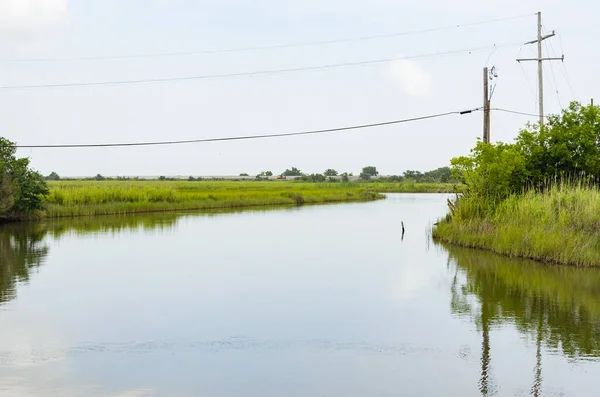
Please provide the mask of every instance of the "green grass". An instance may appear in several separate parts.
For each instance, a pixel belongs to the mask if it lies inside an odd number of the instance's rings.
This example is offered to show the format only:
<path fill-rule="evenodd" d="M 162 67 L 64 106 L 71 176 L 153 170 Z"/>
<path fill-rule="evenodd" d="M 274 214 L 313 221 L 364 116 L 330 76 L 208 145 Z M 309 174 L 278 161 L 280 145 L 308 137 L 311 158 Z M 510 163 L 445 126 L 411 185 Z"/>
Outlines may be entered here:
<path fill-rule="evenodd" d="M 201 210 L 263 206 L 292 205 L 374 200 L 384 198 L 379 192 L 406 192 L 437 193 L 454 191 L 456 186 L 449 184 L 417 183 L 412 182 L 392 183 L 371 182 L 367 183 L 354 182 L 346 183 L 306 183 L 290 181 L 199 181 L 195 182 L 183 181 L 60 181 L 49 182 L 50 190 L 47 205 L 42 217 L 51 218 L 167 211 L 178 210 Z"/>
<path fill-rule="evenodd" d="M 466 197 L 458 200 L 454 215 L 438 223 L 433 231 L 433 238 L 468 247 L 485 248 L 508 256 L 529 258 L 546 262 L 587 267 L 592 266 L 600 266 L 600 191 L 596 188 L 579 185 L 563 186 L 555 186 L 545 193 L 531 192 L 510 197 L 497 205 L 486 205 L 485 201 L 477 197 Z"/>
<path fill-rule="evenodd" d="M 124 214 L 178 210 L 199 210 L 259 206 L 294 205 L 353 201 L 366 201 L 380 199 L 384 197 L 373 190 L 375 186 L 350 183 L 324 183 L 320 184 L 287 182 L 260 182 L 218 181 L 205 182 L 171 181 L 70 181 L 66 182 L 51 182 L 47 208 L 42 216 L 51 218 L 93 215 Z"/>

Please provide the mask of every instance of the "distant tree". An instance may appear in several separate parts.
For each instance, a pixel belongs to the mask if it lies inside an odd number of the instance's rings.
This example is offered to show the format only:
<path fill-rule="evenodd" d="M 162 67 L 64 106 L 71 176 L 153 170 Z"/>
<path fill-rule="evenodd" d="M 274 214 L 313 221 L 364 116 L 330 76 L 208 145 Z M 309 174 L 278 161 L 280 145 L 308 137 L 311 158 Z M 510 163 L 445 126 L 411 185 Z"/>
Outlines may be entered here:
<path fill-rule="evenodd" d="M 239 176 L 242 177 L 247 177 L 250 175 L 246 173 L 240 173 Z"/>
<path fill-rule="evenodd" d="M 97 181 L 104 181 L 106 178 L 101 175 L 102 174 L 97 174 L 93 179 Z"/>
<path fill-rule="evenodd" d="M 161 181 L 165 181 L 166 179 L 166 177 L 164 176 L 160 176 L 158 179 Z"/>
<path fill-rule="evenodd" d="M 270 171 L 265 171 L 264 174 L 265 176 L 269 177 L 273 176 L 273 173 Z"/>
<path fill-rule="evenodd" d="M 55 172 L 51 172 L 45 179 L 51 181 L 57 181 L 61 179 L 59 175 Z"/>
<path fill-rule="evenodd" d="M 401 176 L 399 175 L 390 175 L 392 176 L 382 177 L 381 177 L 376 180 L 383 182 L 401 182 L 405 179 Z"/>
<path fill-rule="evenodd" d="M 188 181 L 196 181 L 196 178 L 192 177 L 194 176 L 189 176 Z"/>
<path fill-rule="evenodd" d="M 420 171 L 408 170 L 406 171 L 405 171 L 403 175 L 405 179 L 409 179 L 413 180 L 417 182 L 420 182 L 423 177 L 423 175 Z"/>
<path fill-rule="evenodd" d="M 446 183 L 450 182 L 451 178 L 451 171 L 450 167 L 443 167 L 426 172 L 422 175 L 422 182 L 427 182 Z"/>
<path fill-rule="evenodd" d="M 345 173 L 341 174 L 341 181 L 344 182 L 349 182 L 349 175 L 346 171 Z"/>
<path fill-rule="evenodd" d="M 302 172 L 298 169 L 295 167 L 290 168 L 292 169 L 287 169 L 280 175 L 285 176 L 302 176 Z"/>
<path fill-rule="evenodd" d="M 338 174 L 338 172 L 336 170 L 332 169 L 327 169 L 324 173 L 324 175 L 329 177 L 333 176 L 337 176 Z"/>
<path fill-rule="evenodd" d="M 363 180 L 369 180 L 374 177 L 375 177 L 379 174 L 375 166 L 366 166 L 368 167 L 364 167 L 360 175 L 360 179 Z"/>
<path fill-rule="evenodd" d="M 325 182 L 326 178 L 323 174 L 311 174 L 309 175 L 302 175 L 299 179 L 303 181 L 317 183 Z"/>

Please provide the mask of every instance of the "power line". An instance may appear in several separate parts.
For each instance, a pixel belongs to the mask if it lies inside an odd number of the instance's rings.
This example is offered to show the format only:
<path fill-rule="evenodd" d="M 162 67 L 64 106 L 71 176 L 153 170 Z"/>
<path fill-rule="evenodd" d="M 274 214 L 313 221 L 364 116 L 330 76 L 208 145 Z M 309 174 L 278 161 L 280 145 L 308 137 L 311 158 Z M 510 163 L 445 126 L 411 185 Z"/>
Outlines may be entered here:
<path fill-rule="evenodd" d="M 490 110 L 494 111 L 498 111 L 503 112 L 514 114 L 528 116 L 536 117 L 540 117 L 540 115 L 531 113 L 516 111 L 507 109 L 499 108 L 491 108 Z"/>
<path fill-rule="evenodd" d="M 551 74 L 554 84 L 555 90 L 560 108 L 563 109 L 557 83 L 556 80 L 554 69 L 552 64 L 550 61 L 550 68 Z M 544 41 L 544 43 L 546 47 L 546 51 L 548 55 L 548 57 L 552 57 L 550 50 L 550 48 L 548 44 L 548 41 Z"/>
<path fill-rule="evenodd" d="M 404 36 L 449 30 L 501 22 L 523 18 L 531 16 L 535 14 L 527 14 L 512 17 L 500 18 L 483 21 L 417 30 L 367 36 L 316 41 L 276 45 L 254 46 L 250 47 L 208 50 L 202 50 L 175 52 L 153 53 L 147 53 L 124 55 L 91 56 L 87 57 L 39 58 L 11 59 L 0 59 L 0 62 L 8 63 L 33 62 L 50 62 L 73 61 L 108 60 L 128 59 L 158 57 L 165 57 L 207 54 L 257 51 L 287 48 L 302 47 L 353 42 Z"/>
<path fill-rule="evenodd" d="M 248 77 L 266 75 L 291 73 L 305 71 L 311 71 L 347 67 L 368 65 L 393 62 L 400 60 L 419 59 L 476 52 L 487 50 L 491 48 L 499 48 L 513 46 L 521 44 L 520 42 L 508 42 L 506 43 L 490 45 L 483 47 L 426 54 L 404 57 L 399 57 L 334 64 L 293 68 L 222 74 L 205 75 L 148 79 L 126 80 L 100 81 L 90 82 L 26 85 L 0 86 L 0 90 L 36 89 L 51 88 L 87 87 L 94 86 L 115 85 L 138 84 L 172 82 L 180 81 L 201 80 L 240 77 Z"/>
<path fill-rule="evenodd" d="M 562 69 L 565 79 L 566 80 L 572 95 L 574 99 L 576 96 L 570 81 L 565 63 L 563 61 L 562 65 Z M 558 34 L 558 36 L 561 48 L 561 53 L 564 53 L 564 49 L 563 45 L 562 36 L 561 34 Z"/>
<path fill-rule="evenodd" d="M 327 133 L 354 130 L 364 129 L 385 126 L 444 117 L 451 115 L 459 115 L 468 114 L 480 110 L 479 108 L 460 111 L 454 111 L 423 116 L 375 123 L 325 129 L 297 132 L 262 135 L 255 135 L 200 139 L 168 141 L 146 142 L 118 143 L 82 144 L 35 145 L 0 146 L 1 147 L 28 148 L 87 148 L 110 147 L 158 146 L 161 145 L 171 145 L 215 142 L 272 138 L 322 134 Z"/>
<path fill-rule="evenodd" d="M 521 62 L 518 62 L 519 65 L 523 75 L 526 81 L 530 91 L 533 96 L 536 103 L 536 108 L 537 106 L 537 97 L 536 93 L 531 84 L 523 66 Z M 523 46 L 520 47 L 518 57 L 521 58 Z"/>

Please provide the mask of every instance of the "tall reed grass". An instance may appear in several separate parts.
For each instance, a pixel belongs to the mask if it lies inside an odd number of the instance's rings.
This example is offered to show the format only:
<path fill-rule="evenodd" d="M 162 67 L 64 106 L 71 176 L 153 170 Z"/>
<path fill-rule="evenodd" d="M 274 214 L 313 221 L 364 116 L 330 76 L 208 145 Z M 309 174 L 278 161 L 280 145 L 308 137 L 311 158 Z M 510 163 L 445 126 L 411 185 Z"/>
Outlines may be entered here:
<path fill-rule="evenodd" d="M 452 215 L 439 222 L 433 230 L 434 238 L 463 246 L 485 248 L 508 256 L 529 258 L 549 262 L 579 266 L 600 266 L 600 191 L 593 185 L 585 183 L 562 182 L 547 185 L 543 190 L 531 189 L 520 195 L 513 195 L 498 203 L 488 198 L 466 195 L 455 202 Z"/>

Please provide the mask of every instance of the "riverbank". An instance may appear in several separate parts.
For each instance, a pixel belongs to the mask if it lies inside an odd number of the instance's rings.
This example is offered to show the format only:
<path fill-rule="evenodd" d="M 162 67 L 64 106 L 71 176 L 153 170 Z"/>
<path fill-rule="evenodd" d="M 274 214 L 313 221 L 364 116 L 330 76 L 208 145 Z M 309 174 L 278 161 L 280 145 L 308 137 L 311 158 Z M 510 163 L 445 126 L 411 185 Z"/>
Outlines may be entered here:
<path fill-rule="evenodd" d="M 386 198 L 382 193 L 448 193 L 460 191 L 461 187 L 447 183 L 417 183 L 410 181 L 395 183 L 381 182 L 315 183 L 291 181 L 107 181 L 54 181 L 48 182 L 50 193 L 45 199 L 44 210 L 27 217 L 0 218 L 0 223 L 36 219 L 104 215 L 121 215 L 150 212 L 160 212 L 186 210 L 206 210 L 268 206 L 277 206 L 347 202 L 371 201 Z"/>
<path fill-rule="evenodd" d="M 523 195 L 512 196 L 496 206 L 486 208 L 479 197 L 463 198 L 458 201 L 453 215 L 439 222 L 433 229 L 433 237 L 438 240 L 466 247 L 485 249 L 512 257 L 522 257 L 552 263 L 585 267 L 595 267 L 600 265 L 600 191 L 594 187 L 576 186 L 554 187 L 544 193 L 529 192 Z"/>
<path fill-rule="evenodd" d="M 422 184 L 410 182 L 394 183 L 380 183 L 376 182 L 364 183 L 309 183 L 286 181 L 263 182 L 255 181 L 98 181 L 63 181 L 50 183 L 50 192 L 46 209 L 40 216 L 47 218 L 52 218 L 97 215 L 125 214 L 179 210 L 200 210 L 262 206 L 294 205 L 376 200 L 386 198 L 378 192 L 447 192 L 453 190 L 453 184 Z"/>
<path fill-rule="evenodd" d="M 384 196 L 362 186 L 351 184 L 320 184 L 285 182 L 251 182 L 229 181 L 192 182 L 182 181 L 72 181 L 50 183 L 50 191 L 46 208 L 42 216 L 48 218 L 152 212 L 179 210 L 199 210 L 261 206 L 294 205 L 352 201 L 367 201 L 385 198 Z"/>

